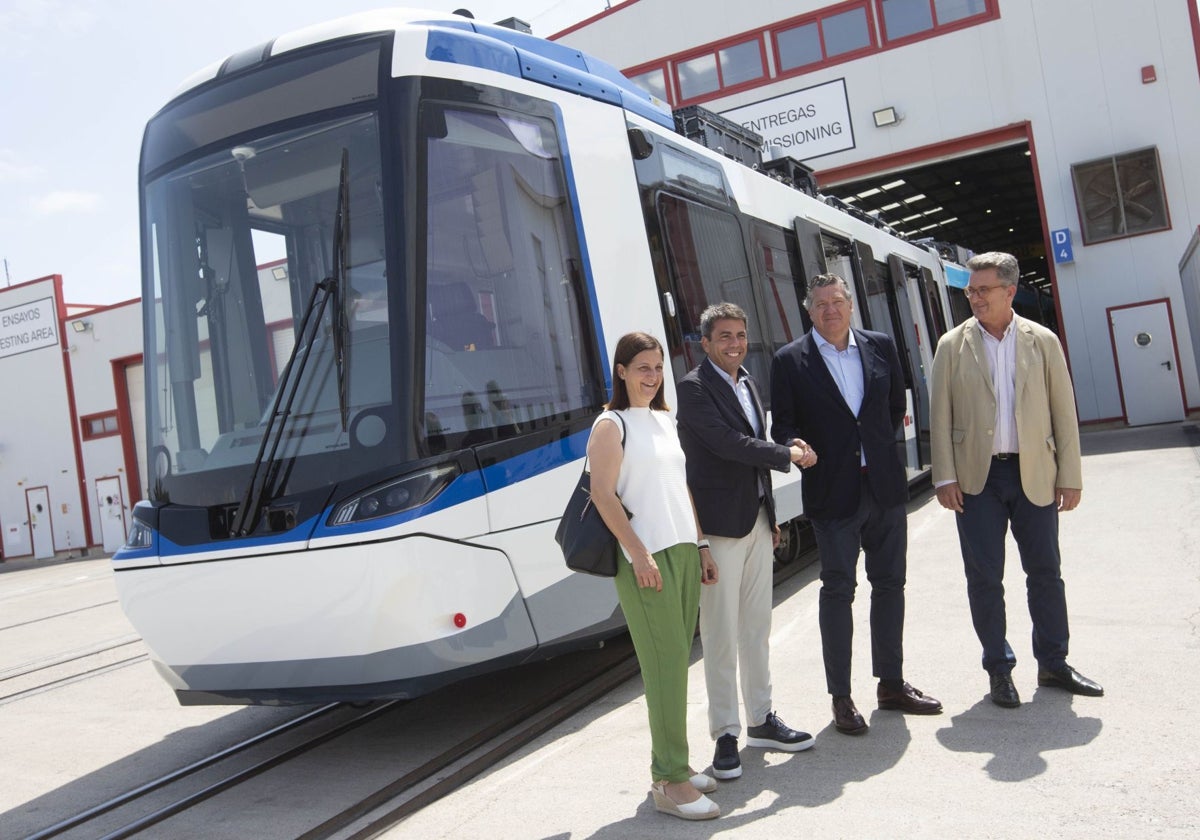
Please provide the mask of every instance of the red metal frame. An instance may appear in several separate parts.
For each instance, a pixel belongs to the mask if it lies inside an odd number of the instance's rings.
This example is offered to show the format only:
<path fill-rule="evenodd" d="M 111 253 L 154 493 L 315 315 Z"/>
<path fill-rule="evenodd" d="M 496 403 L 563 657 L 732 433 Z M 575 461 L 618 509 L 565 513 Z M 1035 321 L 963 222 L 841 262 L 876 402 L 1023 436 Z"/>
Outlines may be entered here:
<path fill-rule="evenodd" d="M 121 434 L 120 419 L 117 410 L 109 410 L 111 411 L 100 412 L 82 416 L 80 420 L 82 440 L 87 441 L 105 438 Z M 117 420 L 117 428 L 111 431 L 102 431 L 98 433 L 92 432 L 89 427 L 91 422 L 97 420 L 102 420 L 111 417 Z"/>
<path fill-rule="evenodd" d="M 110 360 L 114 384 L 114 392 L 118 422 L 121 432 L 122 453 L 131 506 L 142 500 L 140 469 L 137 459 L 135 440 L 133 434 L 133 423 L 129 400 L 129 393 L 127 381 L 127 367 L 138 364 L 145 364 L 142 353 Z M 146 400 L 151 398 L 147 393 Z"/>
<path fill-rule="evenodd" d="M 692 104 L 758 87 L 770 81 L 766 50 L 763 39 L 764 30 L 759 29 L 741 33 L 670 57 L 669 64 L 671 71 L 667 74 L 668 90 L 674 97 L 674 102 L 681 106 Z M 723 49 L 752 42 L 757 41 L 762 73 L 756 78 L 727 87 L 723 84 L 723 73 L 719 56 L 719 52 Z M 678 63 L 702 57 L 708 55 L 712 55 L 716 64 L 718 88 L 690 98 L 684 98 L 679 84 Z"/>
<path fill-rule="evenodd" d="M 657 67 L 662 68 L 666 76 L 668 98 L 674 107 L 700 103 L 769 84 L 784 79 L 860 58 L 870 54 L 908 45 L 963 29 L 983 24 L 1000 18 L 999 0 L 985 0 L 985 12 L 943 25 L 937 25 L 934 0 L 929 0 L 935 24 L 932 28 L 891 42 L 887 39 L 879 0 L 849 0 L 766 26 L 741 32 L 721 40 L 698 46 L 623 70 L 626 75 L 636 75 Z M 866 7 L 872 45 L 868 47 L 783 72 L 779 71 L 778 47 L 775 37 L 777 32 L 810 20 L 817 22 L 856 7 Z M 715 52 L 723 47 L 745 41 L 753 37 L 759 37 L 765 75 L 732 87 L 725 87 L 688 99 L 681 99 L 675 66 L 679 62 Z M 552 37 L 557 38 L 579 29 L 600 18 L 631 5 L 635 0 L 629 2 L 588 19 Z M 766 62 L 769 43 L 776 75 L 771 76 Z M 823 55 L 825 51 L 824 32 L 821 26 L 820 35 Z M 720 64 L 718 60 L 718 78 L 720 78 Z"/>
<path fill-rule="evenodd" d="M 1084 247 L 1099 245 L 1167 231 L 1173 229 L 1166 187 L 1162 177 L 1163 173 L 1160 154 L 1157 146 L 1153 146 L 1159 183 L 1162 187 L 1161 196 L 1166 217 L 1166 226 L 1135 233 L 1128 233 L 1097 240 L 1087 241 L 1087 229 L 1084 223 L 1084 211 L 1074 176 L 1075 166 L 1106 160 L 1113 160 L 1120 156 L 1135 152 L 1145 151 L 1145 148 L 1122 152 L 1070 165 L 1071 181 L 1082 243 Z M 1116 182 L 1117 191 L 1121 190 L 1119 175 Z"/>
<path fill-rule="evenodd" d="M 999 0 L 985 0 L 985 12 L 969 16 L 947 24 L 939 24 L 937 20 L 937 12 L 935 0 L 928 0 L 933 24 L 931 28 L 894 40 L 888 38 L 886 32 L 886 20 L 882 12 L 882 4 L 885 0 L 873 0 L 880 33 L 885 49 L 911 44 L 932 37 L 1000 18 Z"/>
<path fill-rule="evenodd" d="M 63 300 L 62 275 L 50 275 L 53 279 L 62 354 L 62 360 L 75 459 L 77 484 L 75 489 L 80 503 L 84 532 L 84 547 L 90 547 L 94 544 L 91 526 L 90 510 L 82 450 L 82 442 L 78 411 L 76 403 L 74 382 L 66 328 L 68 318 L 65 301 Z"/>
<path fill-rule="evenodd" d="M 776 75 L 772 81 L 809 73 L 818 68 L 855 59 L 879 50 L 880 46 L 874 6 L 869 0 L 850 0 L 844 3 L 794 17 L 770 26 L 765 32 L 770 43 Z M 844 13 L 854 8 L 864 8 L 867 17 L 869 44 L 861 49 L 839 54 L 833 58 L 828 57 L 822 20 Z M 781 63 L 777 37 L 780 33 L 808 23 L 816 23 L 821 46 L 822 58 L 814 62 L 785 70 L 781 69 Z"/>

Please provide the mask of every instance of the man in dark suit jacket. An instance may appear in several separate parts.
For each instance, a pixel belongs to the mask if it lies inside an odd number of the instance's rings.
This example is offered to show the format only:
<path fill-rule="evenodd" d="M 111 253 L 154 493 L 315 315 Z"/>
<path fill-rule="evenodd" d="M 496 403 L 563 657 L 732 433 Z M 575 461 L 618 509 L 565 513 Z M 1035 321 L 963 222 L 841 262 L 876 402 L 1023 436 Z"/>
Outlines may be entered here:
<path fill-rule="evenodd" d="M 941 703 L 903 681 L 903 630 L 907 535 L 906 523 L 907 479 L 896 450 L 896 435 L 906 411 L 905 381 L 893 340 L 887 334 L 851 328 L 853 301 L 846 281 L 827 273 L 811 279 L 805 302 L 815 329 L 777 352 L 772 364 L 772 439 L 782 444 L 803 438 L 821 459 L 805 472 L 801 486 L 806 514 L 813 524 L 822 566 L 819 617 L 828 692 L 832 695 L 835 728 L 846 734 L 862 734 L 869 728 L 850 696 L 852 611 L 860 547 L 864 551 L 867 576 L 872 585 L 871 622 L 872 656 L 879 708 L 918 714 L 940 713 Z"/>
<path fill-rule="evenodd" d="M 773 710 L 768 659 L 772 606 L 773 549 L 778 538 L 769 470 L 788 471 L 793 461 L 809 464 L 814 457 L 801 441 L 785 447 L 766 440 L 766 419 L 756 386 L 741 364 L 748 349 L 745 312 L 735 304 L 723 303 L 708 307 L 701 316 L 702 345 L 708 358 L 683 377 L 678 386 L 678 432 L 685 453 L 688 482 L 704 536 L 700 550 L 708 549 L 720 572 L 718 584 L 702 588 L 700 618 L 711 735 L 716 742 L 712 775 L 724 780 L 742 775 L 737 741 L 740 734 L 737 675 L 740 667 L 742 696 L 746 706 L 748 745 L 792 752 L 808 749 L 815 742 L 811 735 L 788 728 Z"/>

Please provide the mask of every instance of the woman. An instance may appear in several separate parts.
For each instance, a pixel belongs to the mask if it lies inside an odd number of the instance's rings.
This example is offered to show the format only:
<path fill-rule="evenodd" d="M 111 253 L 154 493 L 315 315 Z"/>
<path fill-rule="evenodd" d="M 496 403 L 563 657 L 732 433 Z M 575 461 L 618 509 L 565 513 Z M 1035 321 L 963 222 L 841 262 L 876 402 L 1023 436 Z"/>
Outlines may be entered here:
<path fill-rule="evenodd" d="M 656 338 L 637 331 L 621 337 L 614 353 L 612 399 L 594 423 L 587 450 L 591 468 L 592 498 L 600 514 L 621 545 L 626 562 L 619 562 L 615 584 L 643 675 L 652 741 L 652 793 L 657 811 L 694 821 L 719 817 L 719 807 L 703 793 L 716 789 L 716 781 L 689 768 L 686 726 L 687 675 L 698 611 L 700 584 L 716 584 L 717 569 L 707 550 L 697 550 L 703 539 L 687 487 L 684 454 L 663 396 L 664 350 Z"/>

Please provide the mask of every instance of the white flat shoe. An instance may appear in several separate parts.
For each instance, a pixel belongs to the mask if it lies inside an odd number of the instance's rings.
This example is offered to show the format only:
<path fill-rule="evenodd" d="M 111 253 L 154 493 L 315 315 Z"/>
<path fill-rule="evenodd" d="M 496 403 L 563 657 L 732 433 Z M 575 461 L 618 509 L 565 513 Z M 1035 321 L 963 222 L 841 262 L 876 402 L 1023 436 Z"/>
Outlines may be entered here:
<path fill-rule="evenodd" d="M 696 821 L 713 819 L 720 816 L 719 806 L 705 795 L 701 794 L 697 800 L 689 803 L 677 803 L 667 795 L 664 782 L 657 782 L 652 784 L 651 791 L 657 811 L 686 820 Z"/>
<path fill-rule="evenodd" d="M 704 794 L 712 793 L 716 791 L 718 786 L 717 780 L 703 773 L 699 773 L 692 771 L 690 767 L 688 771 L 693 773 L 688 781 L 700 792 Z"/>

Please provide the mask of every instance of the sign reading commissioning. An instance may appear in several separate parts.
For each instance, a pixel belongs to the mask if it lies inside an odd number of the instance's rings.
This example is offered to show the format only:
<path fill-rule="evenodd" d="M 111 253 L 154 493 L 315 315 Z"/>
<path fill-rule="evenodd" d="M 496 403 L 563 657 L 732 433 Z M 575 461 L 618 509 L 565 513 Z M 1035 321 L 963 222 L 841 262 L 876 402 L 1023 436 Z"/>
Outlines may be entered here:
<path fill-rule="evenodd" d="M 782 154 L 801 160 L 806 160 L 854 148 L 855 144 L 844 78 L 828 82 L 723 112 L 723 116 L 764 137 L 764 158 L 772 157 L 768 150 L 777 146 Z"/>

